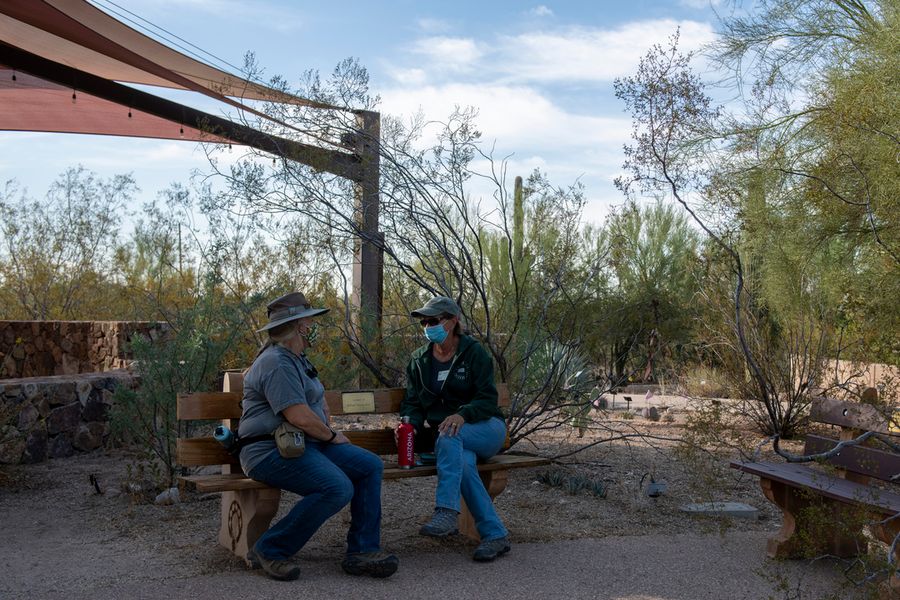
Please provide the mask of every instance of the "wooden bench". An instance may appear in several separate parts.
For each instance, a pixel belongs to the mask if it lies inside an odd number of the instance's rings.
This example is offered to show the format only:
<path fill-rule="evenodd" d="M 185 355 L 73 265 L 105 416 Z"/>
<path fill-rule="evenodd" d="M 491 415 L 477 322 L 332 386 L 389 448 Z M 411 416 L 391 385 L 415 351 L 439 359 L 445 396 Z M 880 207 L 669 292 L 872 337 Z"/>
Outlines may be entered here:
<path fill-rule="evenodd" d="M 881 523 L 886 518 L 900 514 L 900 494 L 870 485 L 872 479 L 894 483 L 893 478 L 900 473 L 900 454 L 892 451 L 873 437 L 859 445 L 845 447 L 836 455 L 827 460 L 828 471 L 812 468 L 805 463 L 778 463 L 732 462 L 731 467 L 758 476 L 764 495 L 783 511 L 782 529 L 768 541 L 768 555 L 774 558 L 798 558 L 829 554 L 841 557 L 851 557 L 866 552 L 866 542 L 861 529 L 864 521 L 876 538 L 890 545 L 900 530 L 900 518 Z M 852 440 L 869 430 L 889 437 L 893 441 L 900 442 L 900 429 L 893 425 L 872 405 L 817 397 L 811 405 L 811 420 L 840 427 L 839 439 L 814 435 L 806 436 L 804 455 L 814 455 L 829 451 L 841 440 Z M 900 543 L 894 551 L 896 559 L 900 560 Z"/>
<path fill-rule="evenodd" d="M 278 509 L 281 491 L 249 478 L 242 472 L 239 463 L 212 437 L 178 438 L 176 447 L 178 464 L 185 467 L 221 465 L 221 474 L 189 475 L 180 478 L 180 484 L 201 493 L 222 492 L 219 543 L 244 559 L 248 550 L 268 528 Z M 226 373 L 223 392 L 180 394 L 177 399 L 177 417 L 179 421 L 202 420 L 219 420 L 236 431 L 241 414 L 242 376 L 238 373 Z M 374 390 L 326 391 L 325 397 L 332 416 L 359 413 L 351 405 L 362 398 L 367 414 L 397 413 L 406 388 L 387 388 Z M 494 498 L 506 488 L 508 469 L 548 465 L 548 460 L 540 457 L 520 456 L 502 453 L 477 466 L 489 495 Z M 397 455 L 393 428 L 374 430 L 343 430 L 351 442 L 380 455 Z M 385 463 L 384 480 L 437 475 L 436 466 L 421 466 L 403 470 L 394 463 Z M 477 541 L 478 536 L 473 517 L 463 502 L 462 511 L 459 518 L 459 530 Z M 509 394 L 505 383 L 498 386 L 500 407 L 509 407 Z M 345 411 L 345 404 L 352 409 Z M 374 399 L 374 411 L 370 406 Z"/>

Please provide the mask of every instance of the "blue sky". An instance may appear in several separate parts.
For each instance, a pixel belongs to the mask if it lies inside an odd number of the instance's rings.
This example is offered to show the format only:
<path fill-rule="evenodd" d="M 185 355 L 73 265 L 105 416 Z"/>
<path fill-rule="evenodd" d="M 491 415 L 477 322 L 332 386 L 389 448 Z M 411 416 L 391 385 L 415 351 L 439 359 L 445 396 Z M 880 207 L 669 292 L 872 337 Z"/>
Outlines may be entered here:
<path fill-rule="evenodd" d="M 716 27 L 716 0 L 515 2 L 457 0 L 452 2 L 370 1 L 313 2 L 264 0 L 113 0 L 118 4 L 233 65 L 241 65 L 245 51 L 253 51 L 267 75 L 282 75 L 293 82 L 308 68 L 328 74 L 341 59 L 355 56 L 370 72 L 372 91 L 382 96 L 381 112 L 408 116 L 421 109 L 429 119 L 445 118 L 455 105 L 477 107 L 485 144 L 496 144 L 495 156 L 509 158 L 509 176 L 529 174 L 536 166 L 546 172 L 554 184 L 564 186 L 581 179 L 589 201 L 585 218 L 599 223 L 610 205 L 623 202 L 611 181 L 620 171 L 623 143 L 627 142 L 631 124 L 613 94 L 613 79 L 633 72 L 639 58 L 654 43 L 661 43 L 680 26 L 682 49 L 692 50 L 711 40 Z M 74 135 L 0 132 L 0 182 L 15 178 L 34 197 L 42 198 L 51 180 L 69 166 L 80 164 L 105 176 L 132 171 L 146 201 L 173 181 L 187 181 L 193 169 L 203 169 L 207 162 L 198 147 L 192 143 Z"/>

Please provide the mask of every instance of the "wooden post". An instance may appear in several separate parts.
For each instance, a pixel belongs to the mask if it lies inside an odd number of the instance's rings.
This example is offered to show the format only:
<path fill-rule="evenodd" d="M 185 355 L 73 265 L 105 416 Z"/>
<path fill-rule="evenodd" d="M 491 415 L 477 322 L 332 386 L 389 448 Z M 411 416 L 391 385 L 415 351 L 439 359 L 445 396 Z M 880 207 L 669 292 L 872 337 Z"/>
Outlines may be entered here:
<path fill-rule="evenodd" d="M 360 234 L 355 244 L 355 254 L 353 268 L 353 292 L 352 297 L 354 321 L 353 325 L 359 341 L 375 356 L 376 362 L 381 363 L 378 354 L 380 349 L 383 300 L 383 234 L 379 231 L 380 121 L 379 112 L 361 111 L 357 116 L 358 134 L 355 141 L 355 154 L 361 159 L 362 177 L 355 182 L 356 216 Z M 364 376 L 360 386 L 367 387 L 366 382 Z"/>

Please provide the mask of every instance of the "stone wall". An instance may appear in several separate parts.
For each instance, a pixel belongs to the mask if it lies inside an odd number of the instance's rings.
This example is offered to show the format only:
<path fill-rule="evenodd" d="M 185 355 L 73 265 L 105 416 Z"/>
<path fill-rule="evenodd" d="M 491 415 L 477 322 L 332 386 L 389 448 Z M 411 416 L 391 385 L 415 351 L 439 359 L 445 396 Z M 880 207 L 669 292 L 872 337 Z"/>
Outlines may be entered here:
<path fill-rule="evenodd" d="M 131 359 L 127 345 L 135 335 L 144 335 L 156 340 L 165 329 L 165 325 L 153 322 L 29 321 L 0 321 L 0 380 L 8 378 L 37 377 L 110 371 L 127 367 Z"/>
<path fill-rule="evenodd" d="M 67 457 L 78 451 L 89 451 L 102 447 L 110 432 L 108 414 L 115 389 L 120 385 L 135 386 L 134 376 L 126 371 L 111 371 L 104 373 L 93 373 L 70 376 L 57 376 L 38 378 L 10 379 L 0 381 L 0 463 L 35 463 L 51 458 Z"/>

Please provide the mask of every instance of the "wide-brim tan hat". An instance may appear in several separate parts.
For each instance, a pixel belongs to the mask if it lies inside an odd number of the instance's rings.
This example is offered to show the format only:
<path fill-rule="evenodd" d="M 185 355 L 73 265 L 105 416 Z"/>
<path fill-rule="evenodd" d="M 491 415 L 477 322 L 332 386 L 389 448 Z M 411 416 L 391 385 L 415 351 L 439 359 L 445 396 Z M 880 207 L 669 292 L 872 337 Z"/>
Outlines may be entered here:
<path fill-rule="evenodd" d="M 292 292 L 274 300 L 267 305 L 267 315 L 270 321 L 262 328 L 257 332 L 263 332 L 288 322 L 306 317 L 316 316 L 327 313 L 330 309 L 326 308 L 315 308 L 310 305 L 303 294 L 299 292 Z"/>

